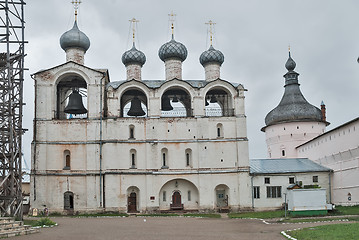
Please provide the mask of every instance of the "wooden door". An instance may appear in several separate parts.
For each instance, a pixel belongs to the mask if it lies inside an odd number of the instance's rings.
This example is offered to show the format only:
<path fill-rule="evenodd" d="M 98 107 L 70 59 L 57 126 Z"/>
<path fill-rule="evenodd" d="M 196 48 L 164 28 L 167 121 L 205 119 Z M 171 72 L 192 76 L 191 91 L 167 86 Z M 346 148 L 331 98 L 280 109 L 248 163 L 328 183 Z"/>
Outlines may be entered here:
<path fill-rule="evenodd" d="M 180 193 L 176 191 L 176 192 L 173 193 L 172 197 L 172 201 L 171 208 L 174 209 L 183 209 L 183 206 L 181 202 L 181 195 Z"/>
<path fill-rule="evenodd" d="M 137 204 L 136 193 L 132 192 L 128 197 L 128 212 L 131 213 L 137 212 Z"/>

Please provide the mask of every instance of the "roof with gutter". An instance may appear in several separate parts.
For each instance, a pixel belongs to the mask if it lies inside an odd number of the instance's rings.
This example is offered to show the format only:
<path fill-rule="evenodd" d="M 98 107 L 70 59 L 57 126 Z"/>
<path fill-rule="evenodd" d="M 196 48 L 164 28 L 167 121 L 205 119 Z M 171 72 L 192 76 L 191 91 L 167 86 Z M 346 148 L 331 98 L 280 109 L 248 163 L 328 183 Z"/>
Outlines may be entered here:
<path fill-rule="evenodd" d="M 323 166 L 312 161 L 307 158 L 285 158 L 281 159 L 250 159 L 250 174 L 254 175 L 267 174 L 295 173 L 314 172 L 331 172 L 332 169 Z"/>

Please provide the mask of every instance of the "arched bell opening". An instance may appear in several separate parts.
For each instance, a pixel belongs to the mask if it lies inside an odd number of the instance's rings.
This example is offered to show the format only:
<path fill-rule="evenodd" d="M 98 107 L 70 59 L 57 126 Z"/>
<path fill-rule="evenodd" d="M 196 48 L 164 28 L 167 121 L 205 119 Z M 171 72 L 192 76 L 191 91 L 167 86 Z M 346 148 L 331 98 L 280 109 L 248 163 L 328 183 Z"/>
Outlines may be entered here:
<path fill-rule="evenodd" d="M 164 117 L 188 117 L 192 116 L 191 99 L 191 98 L 190 94 L 186 91 L 182 89 L 176 88 L 172 88 L 166 91 L 165 91 L 161 98 L 161 116 Z"/>
<path fill-rule="evenodd" d="M 136 89 L 130 89 L 132 90 L 128 90 L 122 95 L 121 100 L 121 117 L 147 117 L 147 98 L 145 94 L 141 91 Z"/>
<path fill-rule="evenodd" d="M 209 91 L 208 91 L 204 100 L 205 110 L 205 115 L 210 117 L 219 116 L 233 116 L 234 112 L 232 100 L 232 96 L 226 90 L 218 88 L 216 88 Z"/>
<path fill-rule="evenodd" d="M 60 81 L 57 85 L 57 101 L 55 115 L 55 119 L 72 119 L 87 118 L 87 85 L 85 81 L 77 76 L 70 76 Z"/>

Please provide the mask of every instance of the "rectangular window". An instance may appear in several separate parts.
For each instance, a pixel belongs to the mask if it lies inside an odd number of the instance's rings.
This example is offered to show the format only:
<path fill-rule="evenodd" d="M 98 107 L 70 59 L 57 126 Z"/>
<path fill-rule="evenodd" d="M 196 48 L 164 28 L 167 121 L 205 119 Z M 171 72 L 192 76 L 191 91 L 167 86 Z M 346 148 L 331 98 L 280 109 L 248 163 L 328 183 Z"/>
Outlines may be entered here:
<path fill-rule="evenodd" d="M 131 164 L 132 166 L 130 167 L 135 168 L 135 155 L 133 152 L 131 155 Z"/>
<path fill-rule="evenodd" d="M 281 186 L 268 186 L 267 189 L 267 198 L 281 198 Z"/>
<path fill-rule="evenodd" d="M 166 201 L 166 191 L 163 191 L 163 201 Z"/>
<path fill-rule="evenodd" d="M 253 195 L 255 199 L 259 199 L 260 197 L 260 187 L 258 186 L 254 186 L 253 189 Z"/>
<path fill-rule="evenodd" d="M 313 181 L 314 183 L 318 183 L 318 176 L 313 176 Z"/>
<path fill-rule="evenodd" d="M 295 178 L 293 177 L 289 177 L 289 184 L 294 184 L 295 182 Z"/>
<path fill-rule="evenodd" d="M 270 184 L 270 178 L 269 177 L 265 177 L 264 180 L 265 185 L 266 184 Z"/>
<path fill-rule="evenodd" d="M 186 166 L 190 166 L 190 154 L 188 153 L 186 153 Z"/>
<path fill-rule="evenodd" d="M 191 201 L 191 191 L 188 191 L 188 201 Z"/>

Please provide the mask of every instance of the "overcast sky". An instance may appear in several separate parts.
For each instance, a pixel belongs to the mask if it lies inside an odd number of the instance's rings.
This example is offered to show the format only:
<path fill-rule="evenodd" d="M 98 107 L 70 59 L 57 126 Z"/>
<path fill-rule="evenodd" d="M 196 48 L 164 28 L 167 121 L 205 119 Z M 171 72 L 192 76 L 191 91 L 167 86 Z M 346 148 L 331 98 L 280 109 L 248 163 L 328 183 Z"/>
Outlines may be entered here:
<path fill-rule="evenodd" d="M 284 80 L 283 76 L 286 72 L 284 65 L 288 57 L 288 45 L 290 44 L 292 57 L 296 61 L 302 93 L 309 102 L 318 107 L 323 99 L 327 108 L 327 119 L 331 124 L 327 131 L 358 116 L 359 88 L 359 65 L 356 60 L 359 55 L 359 0 L 335 0 L 224 0 L 220 1 L 208 0 L 162 0 L 105 0 L 101 1 L 89 0 L 82 0 L 79 11 L 79 27 L 90 39 L 91 45 L 85 56 L 85 65 L 92 68 L 108 68 L 111 81 L 125 80 L 125 68 L 121 61 L 122 54 L 131 47 L 130 25 L 129 20 L 133 18 L 139 19 L 136 46 L 147 56 L 147 61 L 142 70 L 142 79 L 164 79 L 164 65 L 158 56 L 158 50 L 162 44 L 170 40 L 168 14 L 172 11 L 176 14 L 175 39 L 187 46 L 188 56 L 183 65 L 183 79 L 204 79 L 204 71 L 199 62 L 199 55 L 209 47 L 206 22 L 210 20 L 215 21 L 214 47 L 222 51 L 225 57 L 221 70 L 221 78 L 233 82 L 239 82 L 247 89 L 245 101 L 250 152 L 250 158 L 262 158 L 267 156 L 265 140 L 265 134 L 259 130 L 265 125 L 264 120 L 267 113 L 279 104 L 283 93 Z M 73 8 L 70 0 L 30 0 L 25 7 L 27 53 L 25 64 L 30 70 L 25 73 L 24 93 L 26 105 L 24 111 L 24 127 L 29 129 L 24 138 L 24 147 L 25 159 L 30 166 L 30 144 L 32 140 L 32 128 L 34 95 L 33 82 L 29 74 L 65 63 L 65 54 L 59 44 L 59 37 L 72 27 L 74 19 Z"/>

